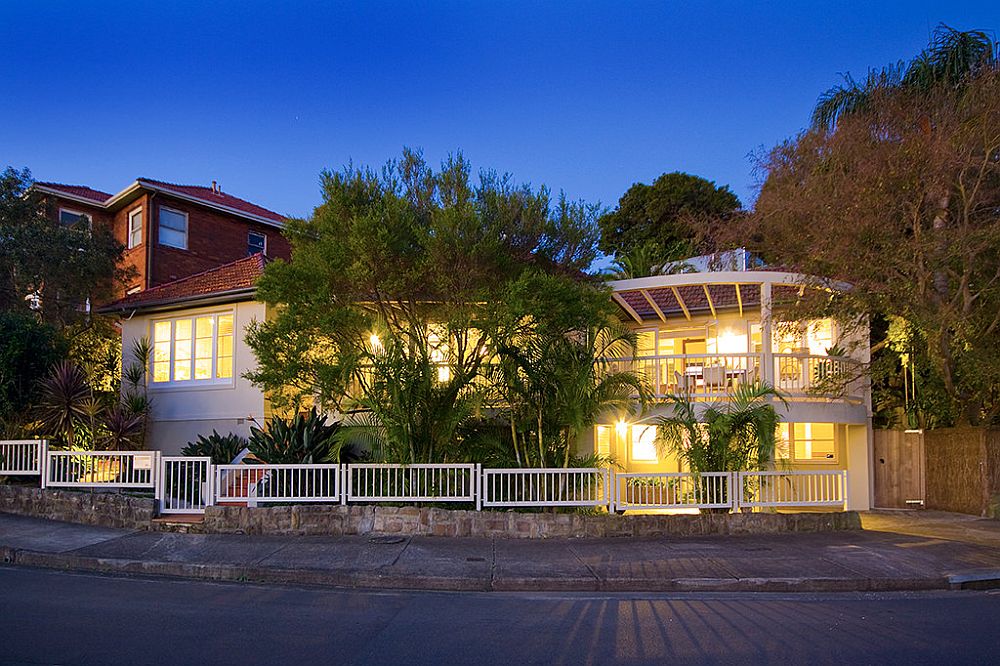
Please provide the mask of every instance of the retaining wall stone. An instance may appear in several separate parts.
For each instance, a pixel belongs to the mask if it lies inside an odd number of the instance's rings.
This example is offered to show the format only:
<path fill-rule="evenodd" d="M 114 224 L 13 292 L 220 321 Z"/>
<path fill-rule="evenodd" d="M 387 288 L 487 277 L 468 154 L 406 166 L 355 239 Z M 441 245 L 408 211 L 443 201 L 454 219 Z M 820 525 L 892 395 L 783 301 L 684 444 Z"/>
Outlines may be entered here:
<path fill-rule="evenodd" d="M 92 525 L 131 529 L 149 529 L 155 513 L 155 501 L 151 498 L 138 497 L 114 493 L 44 489 L 26 486 L 0 484 L 0 512 Z"/>

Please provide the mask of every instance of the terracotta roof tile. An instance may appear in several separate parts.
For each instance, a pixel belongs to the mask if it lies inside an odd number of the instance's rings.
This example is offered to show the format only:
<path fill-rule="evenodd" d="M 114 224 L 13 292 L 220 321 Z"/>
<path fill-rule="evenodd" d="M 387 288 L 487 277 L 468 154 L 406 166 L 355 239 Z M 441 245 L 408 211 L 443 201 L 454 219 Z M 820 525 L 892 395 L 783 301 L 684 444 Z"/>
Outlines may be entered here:
<path fill-rule="evenodd" d="M 214 191 L 211 187 L 175 184 L 146 178 L 138 178 L 139 183 L 147 183 L 165 190 L 171 190 L 183 195 L 201 200 L 205 202 L 225 206 L 250 214 L 265 218 L 281 224 L 286 220 L 285 216 L 229 194 L 219 191 Z"/>
<path fill-rule="evenodd" d="M 89 187 L 80 185 L 70 185 L 58 183 L 41 182 L 37 182 L 36 185 L 75 196 L 90 199 L 98 203 L 103 203 L 114 195 L 99 191 Z"/>
<path fill-rule="evenodd" d="M 258 253 L 248 257 L 199 273 L 132 294 L 100 308 L 102 312 L 118 311 L 193 300 L 234 291 L 252 288 L 262 273 L 267 260 L 263 254 Z"/>

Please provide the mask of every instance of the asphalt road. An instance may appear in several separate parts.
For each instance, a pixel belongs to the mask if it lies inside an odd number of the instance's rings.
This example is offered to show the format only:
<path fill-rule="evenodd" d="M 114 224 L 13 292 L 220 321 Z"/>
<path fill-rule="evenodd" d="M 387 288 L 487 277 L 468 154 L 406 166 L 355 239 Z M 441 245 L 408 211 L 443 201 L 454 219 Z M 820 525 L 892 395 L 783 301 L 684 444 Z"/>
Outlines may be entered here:
<path fill-rule="evenodd" d="M 440 593 L 337 590 L 158 579 L 122 578 L 0 567 L 0 664 L 339 664 L 441 664 L 778 663 L 785 664 L 1000 663 L 1000 592 L 793 595 L 787 594 L 732 594 Z"/>

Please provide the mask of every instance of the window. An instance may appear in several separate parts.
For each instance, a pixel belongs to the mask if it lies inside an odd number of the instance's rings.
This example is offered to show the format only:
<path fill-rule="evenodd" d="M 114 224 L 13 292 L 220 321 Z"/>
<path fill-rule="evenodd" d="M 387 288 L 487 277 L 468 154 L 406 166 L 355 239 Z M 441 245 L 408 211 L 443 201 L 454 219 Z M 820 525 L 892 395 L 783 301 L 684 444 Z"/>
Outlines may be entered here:
<path fill-rule="evenodd" d="M 266 253 L 266 235 L 263 233 L 251 231 L 248 234 L 248 256 L 260 253 Z"/>
<path fill-rule="evenodd" d="M 140 245 L 142 241 L 142 228 L 143 220 L 142 209 L 139 208 L 129 213 L 128 220 L 128 241 L 127 246 L 130 250 Z"/>
<path fill-rule="evenodd" d="M 655 443 L 656 439 L 656 426 L 650 425 L 633 425 L 631 429 L 631 457 L 632 461 L 650 462 L 654 463 L 658 461 Z"/>
<path fill-rule="evenodd" d="M 790 460 L 797 462 L 836 462 L 835 429 L 835 423 L 781 423 L 779 427 L 776 445 L 776 458 Z"/>
<path fill-rule="evenodd" d="M 605 425 L 598 425 L 596 429 L 595 449 L 595 453 L 601 456 L 610 456 L 611 452 L 611 441 L 612 427 Z"/>
<path fill-rule="evenodd" d="M 67 209 L 59 209 L 59 223 L 64 226 L 73 226 L 84 220 L 89 227 L 90 220 L 89 216 L 80 212 Z"/>
<path fill-rule="evenodd" d="M 188 241 L 188 214 L 160 206 L 159 213 L 159 225 L 158 232 L 160 244 L 181 249 L 187 249 Z"/>
<path fill-rule="evenodd" d="M 154 384 L 175 384 L 230 383 L 233 376 L 233 341 L 234 315 L 230 312 L 156 321 L 153 325 L 153 341 L 152 380 Z"/>

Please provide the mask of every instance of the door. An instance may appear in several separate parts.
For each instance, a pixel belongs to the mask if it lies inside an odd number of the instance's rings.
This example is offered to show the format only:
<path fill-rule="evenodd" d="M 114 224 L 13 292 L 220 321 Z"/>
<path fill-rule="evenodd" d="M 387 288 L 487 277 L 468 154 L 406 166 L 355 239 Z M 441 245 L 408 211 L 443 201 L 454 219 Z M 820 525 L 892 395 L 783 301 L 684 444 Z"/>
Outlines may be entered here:
<path fill-rule="evenodd" d="M 879 508 L 920 508 L 925 500 L 924 453 L 923 434 L 917 431 L 907 432 L 896 430 L 874 430 L 874 507 Z"/>
<path fill-rule="evenodd" d="M 162 457 L 161 462 L 159 509 L 160 514 L 197 514 L 204 513 L 205 507 L 213 504 L 213 478 L 211 457 L 197 457 L 179 456 L 177 457 Z"/>

